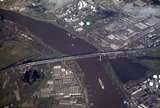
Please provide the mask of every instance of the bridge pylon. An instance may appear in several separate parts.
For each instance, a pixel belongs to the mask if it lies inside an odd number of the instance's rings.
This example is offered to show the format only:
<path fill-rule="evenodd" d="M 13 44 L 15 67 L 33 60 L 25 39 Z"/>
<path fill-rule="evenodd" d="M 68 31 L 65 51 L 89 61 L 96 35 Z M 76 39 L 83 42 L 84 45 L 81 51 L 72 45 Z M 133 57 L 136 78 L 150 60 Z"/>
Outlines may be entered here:
<path fill-rule="evenodd" d="M 101 63 L 102 59 L 102 55 L 99 55 L 99 60 Z"/>

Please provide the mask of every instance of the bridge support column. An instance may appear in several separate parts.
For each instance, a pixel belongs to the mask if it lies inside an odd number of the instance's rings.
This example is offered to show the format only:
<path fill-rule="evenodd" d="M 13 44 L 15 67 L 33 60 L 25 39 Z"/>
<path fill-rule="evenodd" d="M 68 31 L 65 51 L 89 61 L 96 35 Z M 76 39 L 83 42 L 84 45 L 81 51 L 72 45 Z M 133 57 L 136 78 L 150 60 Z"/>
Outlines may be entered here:
<path fill-rule="evenodd" d="M 100 63 L 102 60 L 102 56 L 100 54 L 99 59 Z"/>

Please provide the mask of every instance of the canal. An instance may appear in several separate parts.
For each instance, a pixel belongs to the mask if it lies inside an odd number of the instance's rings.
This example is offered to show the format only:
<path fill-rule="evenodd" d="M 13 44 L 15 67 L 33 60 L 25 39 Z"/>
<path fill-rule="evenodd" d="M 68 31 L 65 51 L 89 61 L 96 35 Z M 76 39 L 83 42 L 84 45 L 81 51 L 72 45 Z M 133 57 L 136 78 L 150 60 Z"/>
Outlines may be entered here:
<path fill-rule="evenodd" d="M 97 52 L 97 49 L 90 44 L 82 40 L 77 38 L 73 38 L 69 36 L 68 36 L 66 31 L 51 24 L 45 22 L 39 21 L 34 20 L 30 18 L 11 11 L 0 10 L 0 14 L 3 14 L 5 19 L 7 19 L 19 24 L 20 24 L 28 28 L 34 35 L 53 48 L 61 52 L 69 55 L 73 55 L 85 53 Z M 106 75 L 105 70 L 101 63 L 99 62 L 98 58 L 92 58 L 87 59 L 79 60 L 77 62 L 85 73 L 87 81 L 85 82 L 89 85 L 88 89 L 90 102 L 94 103 L 93 104 L 92 108 L 122 108 L 122 102 L 121 97 L 118 90 L 113 86 L 111 81 L 109 77 Z M 100 78 L 104 84 L 105 88 L 106 89 L 102 90 L 98 82 L 98 78 Z"/>

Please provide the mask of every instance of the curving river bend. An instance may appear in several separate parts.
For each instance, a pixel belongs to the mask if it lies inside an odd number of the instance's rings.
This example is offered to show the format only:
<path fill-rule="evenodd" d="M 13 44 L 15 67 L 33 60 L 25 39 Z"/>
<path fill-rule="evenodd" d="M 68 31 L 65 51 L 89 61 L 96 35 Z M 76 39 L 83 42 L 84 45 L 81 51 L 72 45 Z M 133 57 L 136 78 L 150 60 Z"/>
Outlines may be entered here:
<path fill-rule="evenodd" d="M 66 31 L 51 24 L 39 21 L 37 21 L 25 16 L 23 16 L 17 13 L 0 9 L 0 14 L 3 14 L 5 19 L 7 19 L 19 24 L 20 24 L 28 28 L 31 32 L 45 43 L 57 50 L 63 53 L 73 55 L 77 54 L 93 52 L 97 52 L 97 49 L 90 44 L 80 39 L 74 38 L 68 36 Z M 85 73 L 87 79 L 86 83 L 90 86 L 88 87 L 89 95 L 91 95 L 89 99 L 93 104 L 92 108 L 123 108 L 122 105 L 122 101 L 118 92 L 119 92 L 112 84 L 112 83 L 108 76 L 106 75 L 105 70 L 101 63 L 99 62 L 98 58 L 91 58 L 87 59 L 79 60 L 77 62 Z M 98 77 L 100 77 L 106 89 L 102 90 L 98 82 Z"/>

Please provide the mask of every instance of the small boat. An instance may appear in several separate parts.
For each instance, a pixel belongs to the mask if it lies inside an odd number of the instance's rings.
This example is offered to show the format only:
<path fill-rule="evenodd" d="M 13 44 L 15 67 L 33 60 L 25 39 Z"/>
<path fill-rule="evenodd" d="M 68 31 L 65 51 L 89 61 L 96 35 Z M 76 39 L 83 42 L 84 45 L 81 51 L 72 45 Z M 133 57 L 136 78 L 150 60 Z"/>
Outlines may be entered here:
<path fill-rule="evenodd" d="M 98 79 L 99 83 L 102 89 L 104 89 L 104 86 L 101 79 L 99 77 Z"/>

